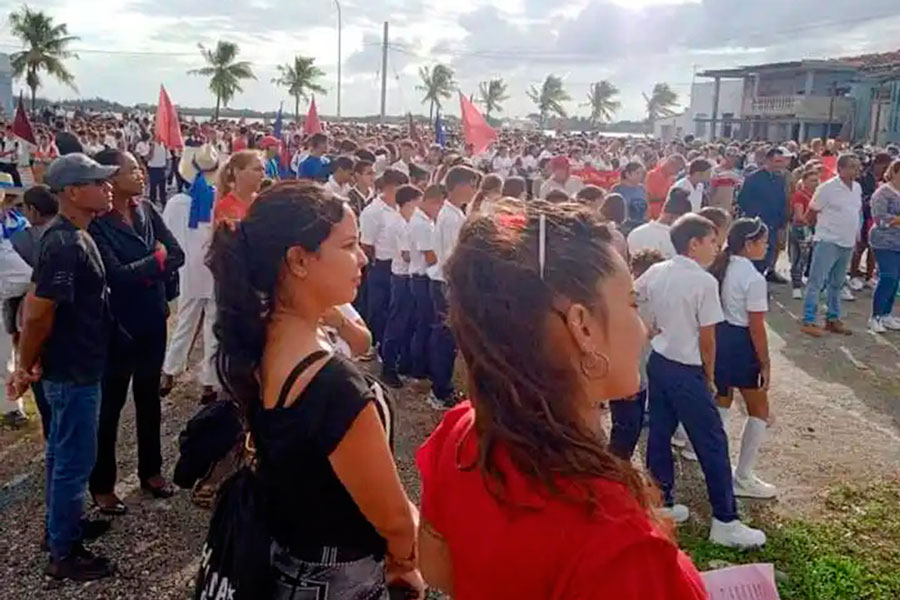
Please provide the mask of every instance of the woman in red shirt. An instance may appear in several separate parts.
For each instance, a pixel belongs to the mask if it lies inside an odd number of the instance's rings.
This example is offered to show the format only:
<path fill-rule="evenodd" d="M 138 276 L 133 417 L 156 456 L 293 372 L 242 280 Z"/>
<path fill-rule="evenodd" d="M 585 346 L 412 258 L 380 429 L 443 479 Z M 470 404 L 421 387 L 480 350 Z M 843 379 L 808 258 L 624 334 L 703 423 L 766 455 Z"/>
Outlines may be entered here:
<path fill-rule="evenodd" d="M 638 360 L 647 334 L 637 311 L 633 282 L 623 259 L 612 247 L 610 231 L 586 208 L 537 202 L 521 206 L 499 205 L 494 216 L 476 216 L 467 222 L 445 270 L 450 289 L 449 319 L 466 364 L 471 400 L 451 410 L 416 455 L 423 485 L 419 545 L 421 570 L 429 584 L 453 595 L 454 600 L 483 600 L 700 599 L 708 597 L 696 569 L 671 538 L 668 526 L 656 517 L 657 493 L 639 471 L 610 453 L 601 423 L 600 402 L 633 396 L 639 388 Z"/>
<path fill-rule="evenodd" d="M 231 155 L 219 174 L 217 191 L 218 197 L 214 207 L 214 222 L 216 226 L 225 221 L 240 221 L 245 217 L 257 195 L 264 179 L 265 171 L 262 158 L 259 152 L 254 150 L 244 150 Z"/>

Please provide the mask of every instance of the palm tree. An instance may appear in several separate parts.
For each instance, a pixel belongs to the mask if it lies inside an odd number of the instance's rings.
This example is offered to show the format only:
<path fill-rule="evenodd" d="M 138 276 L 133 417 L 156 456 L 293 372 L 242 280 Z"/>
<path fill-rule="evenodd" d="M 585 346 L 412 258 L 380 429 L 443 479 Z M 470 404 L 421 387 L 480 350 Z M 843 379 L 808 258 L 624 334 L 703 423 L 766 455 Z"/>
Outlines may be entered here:
<path fill-rule="evenodd" d="M 310 92 L 326 94 L 326 90 L 315 81 L 326 74 L 314 64 L 315 58 L 299 56 L 293 57 L 295 62 L 277 66 L 279 77 L 272 79 L 272 83 L 287 87 L 291 96 L 295 99 L 295 120 L 299 121 L 299 107 L 301 98 L 308 101 Z"/>
<path fill-rule="evenodd" d="M 674 108 L 678 105 L 678 97 L 677 93 L 673 91 L 667 83 L 657 83 L 654 87 L 649 97 L 645 94 L 643 94 L 646 103 L 648 116 L 647 120 L 650 131 L 652 132 L 655 121 L 662 117 L 667 117 L 675 114 Z"/>
<path fill-rule="evenodd" d="M 240 81 L 246 79 L 256 79 L 249 62 L 245 61 L 234 62 L 240 50 L 236 43 L 224 41 L 219 41 L 213 50 L 205 48 L 202 44 L 198 44 L 201 54 L 209 65 L 203 68 L 190 70 L 187 74 L 206 76 L 210 77 L 209 89 L 216 97 L 216 104 L 214 120 L 218 120 L 221 105 L 226 107 L 236 92 L 243 92 Z"/>
<path fill-rule="evenodd" d="M 480 82 L 479 89 L 480 101 L 485 105 L 486 117 L 490 118 L 492 111 L 502 112 L 501 104 L 510 98 L 506 93 L 507 85 L 502 79 L 494 79 L 487 82 Z"/>
<path fill-rule="evenodd" d="M 31 110 L 35 111 L 36 91 L 41 84 L 40 71 L 44 71 L 66 85 L 77 91 L 73 76 L 63 64 L 63 60 L 69 58 L 78 58 L 77 55 L 67 50 L 68 43 L 80 39 L 74 36 L 69 36 L 66 24 L 54 24 L 53 19 L 42 12 L 30 10 L 26 5 L 18 11 L 11 14 L 9 20 L 12 34 L 22 41 L 27 49 L 11 54 L 10 61 L 14 76 L 18 78 L 24 75 L 26 83 L 31 91 Z"/>
<path fill-rule="evenodd" d="M 613 114 L 620 108 L 621 103 L 613 99 L 620 92 L 615 86 L 608 81 L 602 79 L 602 81 L 591 84 L 589 93 L 587 95 L 588 102 L 582 105 L 591 107 L 590 123 L 595 126 L 599 123 L 608 122 L 612 119 Z"/>
<path fill-rule="evenodd" d="M 441 100 L 450 98 L 456 86 L 454 79 L 454 72 L 449 66 L 441 64 L 437 64 L 431 69 L 424 66 L 420 67 L 419 74 L 422 81 L 421 85 L 416 86 L 417 90 L 425 92 L 422 103 L 430 103 L 429 120 L 433 120 L 435 105 L 440 111 L 441 105 Z"/>
<path fill-rule="evenodd" d="M 550 73 L 546 78 L 540 89 L 533 86 L 527 92 L 528 97 L 537 105 L 540 116 L 542 127 L 544 124 L 548 114 L 552 113 L 561 118 L 567 118 L 567 113 L 563 104 L 572 99 L 563 87 L 562 79 Z"/>

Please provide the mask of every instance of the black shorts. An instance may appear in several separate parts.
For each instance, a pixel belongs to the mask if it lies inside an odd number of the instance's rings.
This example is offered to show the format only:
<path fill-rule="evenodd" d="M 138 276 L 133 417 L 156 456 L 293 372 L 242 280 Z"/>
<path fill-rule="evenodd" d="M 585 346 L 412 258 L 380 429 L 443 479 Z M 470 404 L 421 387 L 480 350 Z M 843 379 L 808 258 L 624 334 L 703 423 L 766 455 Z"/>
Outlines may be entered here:
<path fill-rule="evenodd" d="M 758 389 L 760 385 L 760 374 L 761 366 L 751 339 L 748 327 L 737 326 L 724 321 L 716 325 L 716 346 L 715 383 L 720 396 L 726 396 L 731 388 L 748 389 Z"/>

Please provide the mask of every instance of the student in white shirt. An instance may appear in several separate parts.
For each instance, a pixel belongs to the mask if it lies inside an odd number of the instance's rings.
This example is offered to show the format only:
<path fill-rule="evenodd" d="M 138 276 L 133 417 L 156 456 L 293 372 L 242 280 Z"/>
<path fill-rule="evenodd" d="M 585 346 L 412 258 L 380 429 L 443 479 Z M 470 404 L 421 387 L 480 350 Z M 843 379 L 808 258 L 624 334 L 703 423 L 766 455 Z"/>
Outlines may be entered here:
<path fill-rule="evenodd" d="M 403 385 L 399 375 L 409 375 L 411 371 L 411 352 L 410 348 L 413 329 L 414 303 L 410 282 L 411 248 L 409 229 L 409 222 L 422 203 L 422 190 L 412 185 L 404 185 L 399 187 L 395 197 L 398 211 L 390 214 L 388 226 L 388 235 L 396 239 L 396 249 L 391 264 L 391 291 L 388 318 L 385 328 L 383 348 L 381 353 L 383 362 L 382 367 L 381 380 L 390 387 L 399 388 Z"/>
<path fill-rule="evenodd" d="M 369 258 L 369 265 L 366 271 L 366 286 L 367 298 L 365 319 L 371 329 L 376 344 L 382 344 L 390 300 L 390 286 L 391 264 L 396 248 L 396 240 L 390 237 L 387 228 L 391 214 L 397 211 L 395 197 L 397 188 L 408 183 L 408 177 L 400 171 L 391 168 L 386 170 L 382 177 L 382 194 L 367 205 L 359 216 L 361 245 Z"/>
<path fill-rule="evenodd" d="M 349 193 L 352 187 L 354 175 L 354 168 L 353 159 L 347 156 L 339 156 L 331 162 L 332 172 L 328 180 L 325 184 L 325 188 L 335 195 L 343 199 L 348 199 Z"/>
<path fill-rule="evenodd" d="M 168 152 L 166 148 L 161 142 L 154 140 L 151 144 L 151 148 L 147 164 L 149 180 L 149 197 L 151 202 L 159 206 L 164 206 L 166 199 L 166 183 Z"/>
<path fill-rule="evenodd" d="M 672 242 L 678 254 L 672 259 L 654 265 L 635 282 L 637 294 L 658 333 L 651 340 L 652 351 L 648 361 L 650 426 L 647 451 L 647 466 L 663 492 L 667 513 L 677 522 L 684 522 L 689 516 L 688 507 L 674 504 L 674 472 L 671 438 L 679 423 L 683 423 L 704 472 L 713 515 L 710 538 L 713 543 L 740 548 L 762 546 L 766 535 L 739 522 L 734 494 L 727 436 L 711 392 L 715 370 L 715 325 L 723 319 L 716 279 L 704 269 L 711 265 L 717 254 L 716 229 L 712 222 L 691 213 L 678 219 L 671 227 Z"/>
<path fill-rule="evenodd" d="M 768 426 L 769 416 L 768 391 L 770 380 L 769 351 L 764 317 L 768 309 L 767 286 L 765 278 L 755 267 L 752 261 L 763 259 L 767 251 L 768 227 L 759 219 L 742 218 L 735 221 L 728 234 L 727 246 L 710 268 L 710 272 L 720 281 L 724 320 L 716 326 L 716 342 L 715 382 L 717 390 L 717 402 L 723 422 L 727 422 L 735 388 L 739 389 L 744 400 L 749 414 L 743 429 L 739 461 L 734 473 L 734 495 L 755 498 L 774 498 L 777 494 L 776 487 L 761 480 L 754 474 L 754 466 Z"/>
<path fill-rule="evenodd" d="M 408 176 L 410 175 L 409 168 L 413 161 L 413 158 L 415 154 L 415 144 L 410 140 L 403 140 L 400 144 L 400 158 L 391 166 Z"/>
<path fill-rule="evenodd" d="M 678 189 L 674 189 L 670 191 L 659 218 L 639 226 L 632 230 L 627 237 L 628 254 L 634 256 L 640 251 L 650 249 L 659 251 L 667 259 L 672 258 L 676 252 L 671 240 L 670 230 L 671 224 L 683 215 L 691 212 L 691 205 L 686 191 Z"/>
<path fill-rule="evenodd" d="M 452 379 L 456 350 L 454 339 L 446 323 L 447 313 L 446 285 L 443 270 L 456 245 L 460 231 L 466 219 L 462 207 L 473 200 L 479 178 L 479 173 L 465 166 L 455 166 L 448 171 L 445 181 L 448 196 L 437 216 L 435 227 L 434 246 L 436 261 L 431 270 L 431 292 L 436 321 L 431 334 L 429 360 L 432 382 L 432 392 L 429 398 L 429 403 L 437 407 L 448 408 L 453 406 L 456 402 Z"/>
<path fill-rule="evenodd" d="M 415 211 L 409 223 L 410 261 L 410 284 L 414 307 L 414 316 L 413 331 L 410 348 L 411 358 L 411 376 L 418 379 L 427 379 L 429 375 L 429 342 L 434 321 L 434 306 L 431 298 L 429 268 L 437 262 L 434 243 L 434 222 L 445 200 L 446 193 L 443 185 L 436 184 L 428 187 L 424 192 L 421 207 Z"/>
<path fill-rule="evenodd" d="M 701 158 L 697 158 L 690 162 L 688 169 L 688 175 L 675 182 L 673 188 L 682 189 L 688 192 L 692 207 L 692 212 L 699 212 L 702 207 L 705 186 L 709 184 L 712 169 L 712 165 L 708 160 Z"/>
<path fill-rule="evenodd" d="M 570 160 L 564 156 L 556 156 L 550 160 L 549 167 L 551 174 L 550 178 L 543 182 L 540 188 L 540 197 L 545 200 L 548 194 L 555 189 L 564 192 L 571 198 L 577 194 L 584 185 L 582 180 L 578 177 L 571 175 Z"/>
<path fill-rule="evenodd" d="M 510 156 L 508 147 L 504 145 L 500 145 L 498 148 L 497 153 L 492 160 L 492 171 L 504 179 L 511 175 L 511 170 L 514 164 L 514 159 Z"/>

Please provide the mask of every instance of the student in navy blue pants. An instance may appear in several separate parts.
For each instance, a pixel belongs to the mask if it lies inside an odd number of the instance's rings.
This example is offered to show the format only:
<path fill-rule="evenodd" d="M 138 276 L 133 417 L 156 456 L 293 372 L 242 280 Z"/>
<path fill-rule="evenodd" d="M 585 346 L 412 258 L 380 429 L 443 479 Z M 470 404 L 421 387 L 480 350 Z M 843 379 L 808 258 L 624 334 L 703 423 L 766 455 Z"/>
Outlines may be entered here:
<path fill-rule="evenodd" d="M 447 317 L 448 305 L 446 295 L 446 284 L 440 281 L 432 280 L 430 284 L 430 292 L 434 310 L 434 318 L 432 322 L 429 349 L 429 365 L 431 370 L 432 386 L 432 391 L 435 397 L 447 404 L 451 404 L 454 391 L 452 379 L 454 364 L 457 351 L 455 341 L 447 323 Z"/>
<path fill-rule="evenodd" d="M 384 374 L 395 377 L 399 374 L 409 374 L 411 370 L 411 362 L 410 345 L 412 333 L 414 303 L 410 288 L 410 277 L 406 275 L 391 274 L 390 287 L 391 291 L 389 313 L 384 333 L 384 340 L 381 354 Z"/>
<path fill-rule="evenodd" d="M 631 398 L 611 401 L 610 406 L 612 421 L 609 446 L 611 451 L 617 456 L 630 461 L 639 440 L 643 423 L 647 398 L 647 389 L 645 388 Z"/>
<path fill-rule="evenodd" d="M 411 367 L 410 374 L 416 378 L 424 379 L 429 377 L 430 372 L 428 356 L 429 352 L 429 343 L 434 316 L 434 307 L 430 293 L 430 281 L 427 275 L 412 275 L 410 282 L 410 290 L 414 305 L 412 334 L 410 346 Z"/>
<path fill-rule="evenodd" d="M 381 344 L 384 340 L 384 333 L 387 320 L 391 294 L 391 260 L 376 260 L 368 267 L 366 284 L 367 290 L 366 310 L 367 309 L 366 321 L 372 331 L 374 343 Z"/>

